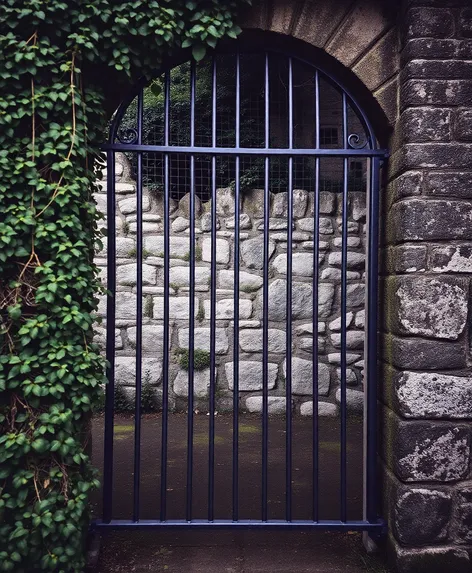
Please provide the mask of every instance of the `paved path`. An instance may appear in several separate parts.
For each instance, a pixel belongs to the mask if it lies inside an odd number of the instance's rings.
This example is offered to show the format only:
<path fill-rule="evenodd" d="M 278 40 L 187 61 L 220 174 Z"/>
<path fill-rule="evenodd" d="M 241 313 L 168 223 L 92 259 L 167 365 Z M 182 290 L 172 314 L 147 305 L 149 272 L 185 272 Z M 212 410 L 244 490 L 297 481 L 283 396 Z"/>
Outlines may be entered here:
<path fill-rule="evenodd" d="M 283 532 L 201 532 L 188 533 L 122 532 L 110 534 L 108 538 L 102 540 L 102 547 L 97 573 L 322 573 L 388 573 L 387 569 L 377 560 L 367 556 L 364 551 L 358 534 Z"/>

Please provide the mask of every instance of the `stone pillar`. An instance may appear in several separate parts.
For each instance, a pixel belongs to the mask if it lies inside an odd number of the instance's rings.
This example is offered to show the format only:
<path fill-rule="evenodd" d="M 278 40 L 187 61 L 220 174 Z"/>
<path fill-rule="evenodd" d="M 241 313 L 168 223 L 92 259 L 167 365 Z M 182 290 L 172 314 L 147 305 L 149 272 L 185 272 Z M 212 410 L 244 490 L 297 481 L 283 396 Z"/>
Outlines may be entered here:
<path fill-rule="evenodd" d="M 386 265 L 383 304 L 385 331 L 383 337 L 383 453 L 385 514 L 389 522 L 389 542 L 399 573 L 465 572 L 471 570 L 472 540 L 472 481 L 470 469 L 470 437 L 472 426 L 472 377 L 469 348 L 470 275 L 472 268 L 472 63 L 472 12 L 468 0 L 406 0 L 400 23 L 402 40 L 399 104 L 400 116 L 396 126 L 389 172 L 388 198 L 384 213 L 387 223 L 385 254 Z"/>

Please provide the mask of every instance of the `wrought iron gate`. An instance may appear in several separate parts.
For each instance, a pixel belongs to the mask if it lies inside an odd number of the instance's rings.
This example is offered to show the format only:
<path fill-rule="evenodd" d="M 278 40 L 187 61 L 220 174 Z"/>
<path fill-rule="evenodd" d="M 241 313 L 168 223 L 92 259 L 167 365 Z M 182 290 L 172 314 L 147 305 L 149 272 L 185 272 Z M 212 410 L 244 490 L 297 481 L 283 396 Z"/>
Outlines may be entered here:
<path fill-rule="evenodd" d="M 115 115 L 107 145 L 108 265 L 107 337 L 106 352 L 108 361 L 105 416 L 103 500 L 102 517 L 95 522 L 95 527 L 224 527 L 289 527 L 358 530 L 380 533 L 385 525 L 378 515 L 377 454 L 377 314 L 379 177 L 386 150 L 379 149 L 369 121 L 354 99 L 327 71 L 294 57 L 271 53 L 248 55 L 239 52 L 230 56 L 232 69 L 219 67 L 217 56 L 200 64 L 186 64 L 189 82 L 187 102 L 179 91 L 181 117 L 172 117 L 172 73 L 169 69 L 150 87 L 162 110 L 151 126 L 145 122 L 147 84 L 141 83 Z M 339 196 L 340 262 L 339 489 L 339 514 L 319 517 L 319 474 L 321 465 L 318 368 L 312 367 L 311 519 L 298 519 L 292 508 L 294 460 L 294 415 L 292 407 L 294 192 L 302 178 L 312 197 L 313 221 L 312 323 L 313 343 L 310 354 L 314 366 L 321 360 L 318 346 L 320 274 L 320 196 L 325 189 Z M 114 478 L 114 406 L 115 382 L 116 214 L 115 153 L 126 153 L 134 167 L 136 182 L 136 352 L 133 473 L 133 513 L 124 519 L 115 519 L 112 509 Z M 245 191 L 244 175 L 250 163 L 253 185 L 260 185 L 263 198 L 261 231 L 263 236 L 261 313 L 262 333 L 262 387 L 260 471 L 260 518 L 250 519 L 240 511 L 240 345 L 240 303 L 241 199 Z M 163 335 L 162 398 L 159 475 L 155 475 L 159 509 L 153 519 L 142 519 L 140 512 L 141 481 L 143 274 L 143 193 L 153 187 L 152 174 L 158 171 L 161 179 L 155 186 L 162 199 Z M 185 512 L 179 518 L 169 518 L 167 504 L 168 489 L 168 450 L 170 407 L 170 302 L 172 294 L 170 279 L 171 204 L 175 196 L 179 197 L 188 190 L 189 245 L 188 326 L 188 381 Z M 348 379 L 348 255 L 350 190 L 356 185 L 367 195 L 365 363 L 364 378 L 364 516 L 350 520 L 347 505 Z M 227 177 L 234 201 L 233 299 L 232 392 L 231 515 L 222 518 L 215 509 L 216 332 L 217 328 L 217 190 L 220 177 Z M 285 332 L 285 473 L 275 478 L 285 482 L 284 516 L 273 519 L 268 509 L 269 451 L 269 362 L 270 196 L 277 184 L 287 192 Z M 198 258 L 197 233 L 194 222 L 200 199 L 204 193 L 209 201 L 210 240 L 209 321 L 210 332 L 209 355 L 210 376 L 208 414 L 208 475 L 206 515 L 193 515 L 193 491 L 197 477 L 194 472 L 194 433 L 195 333 L 197 312 L 195 271 Z M 220 69 L 233 84 L 229 95 L 234 124 L 223 133 L 219 122 L 218 97 Z M 241 108 L 243 98 L 254 111 L 256 106 L 264 117 L 259 130 L 248 144 L 241 134 L 249 113 Z M 260 60 L 259 88 L 248 96 L 242 81 L 242 61 Z M 321 84 L 328 86 L 332 98 L 339 98 L 338 112 L 331 114 L 336 118 L 323 127 Z M 197 73 L 206 74 L 210 96 L 206 102 L 205 121 L 197 120 Z M 277 105 L 284 108 L 282 124 L 272 109 L 271 84 L 282 75 Z M 296 66 L 303 66 L 304 90 L 311 90 L 313 107 L 309 110 L 299 88 L 303 82 L 294 80 Z M 179 140 L 178 125 L 188 121 L 188 141 Z M 327 167 L 339 177 L 323 178 L 323 166 L 331 161 L 336 167 Z M 273 63 L 283 58 L 283 73 Z M 310 145 L 305 124 L 311 124 Z"/>

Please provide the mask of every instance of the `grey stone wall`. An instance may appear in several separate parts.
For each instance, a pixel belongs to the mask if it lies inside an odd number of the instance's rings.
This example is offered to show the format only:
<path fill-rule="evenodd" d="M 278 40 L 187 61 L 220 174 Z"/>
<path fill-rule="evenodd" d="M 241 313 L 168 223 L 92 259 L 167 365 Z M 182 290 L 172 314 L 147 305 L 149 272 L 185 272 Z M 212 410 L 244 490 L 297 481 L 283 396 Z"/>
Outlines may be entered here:
<path fill-rule="evenodd" d="M 240 276 L 239 383 L 242 409 L 260 412 L 262 402 L 263 190 L 255 189 L 243 193 L 240 218 Z M 340 302 L 341 228 L 340 209 L 335 193 L 322 192 L 320 204 L 320 270 L 318 343 L 320 362 L 318 366 L 321 415 L 336 416 L 340 370 Z M 116 335 L 116 381 L 132 402 L 135 388 L 136 320 L 136 189 L 127 159 L 118 153 L 116 166 L 117 258 Z M 303 190 L 294 190 L 294 205 L 292 307 L 293 328 L 292 401 L 296 412 L 308 416 L 312 409 L 312 349 L 313 343 L 312 304 L 314 224 L 312 195 Z M 164 275 L 164 252 L 162 196 L 148 193 L 145 188 L 143 200 L 143 382 L 151 385 L 158 399 L 162 391 Z M 234 193 L 229 189 L 217 189 L 216 305 L 217 407 L 220 411 L 231 408 L 233 383 L 234 245 Z M 189 196 L 187 195 L 171 207 L 169 330 L 171 343 L 169 383 L 172 407 L 181 411 L 187 409 L 188 373 L 180 364 L 179 352 L 188 348 L 189 330 Z M 287 193 L 272 194 L 269 225 L 269 364 L 270 412 L 285 412 L 287 245 Z M 349 192 L 347 334 L 348 360 L 349 408 L 361 414 L 363 405 L 362 381 L 364 342 L 365 193 Z M 208 353 L 210 346 L 211 202 L 202 203 L 197 197 L 195 289 L 195 348 Z M 209 364 L 195 373 L 195 396 L 199 410 L 207 410 L 210 379 Z M 102 181 L 96 199 L 99 208 L 106 215 L 106 181 Z M 106 248 L 95 258 L 105 280 Z M 105 298 L 100 301 L 99 314 L 105 319 Z M 105 332 L 103 324 L 98 330 L 98 339 L 104 340 Z"/>
<path fill-rule="evenodd" d="M 383 362 L 383 447 L 385 511 L 390 523 L 390 539 L 399 572 L 471 571 L 470 557 L 472 550 L 472 477 L 470 469 L 470 441 L 472 410 L 472 377 L 470 367 L 470 275 L 472 268 L 472 69 L 471 12 L 468 1 L 404 2 L 405 12 L 400 24 L 402 40 L 399 104 L 400 116 L 395 128 L 383 220 L 386 224 L 384 256 L 386 274 L 383 293 L 384 333 L 382 340 Z"/>

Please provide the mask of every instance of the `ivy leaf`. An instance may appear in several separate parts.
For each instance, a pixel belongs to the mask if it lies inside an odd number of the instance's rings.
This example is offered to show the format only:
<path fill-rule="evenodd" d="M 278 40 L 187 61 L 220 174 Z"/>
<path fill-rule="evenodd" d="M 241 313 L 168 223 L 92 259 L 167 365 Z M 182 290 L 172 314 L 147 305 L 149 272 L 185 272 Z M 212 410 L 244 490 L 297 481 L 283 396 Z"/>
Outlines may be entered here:
<path fill-rule="evenodd" d="M 206 47 L 202 44 L 198 44 L 192 47 L 192 54 L 194 58 L 197 62 L 201 61 L 204 57 L 206 53 Z"/>

